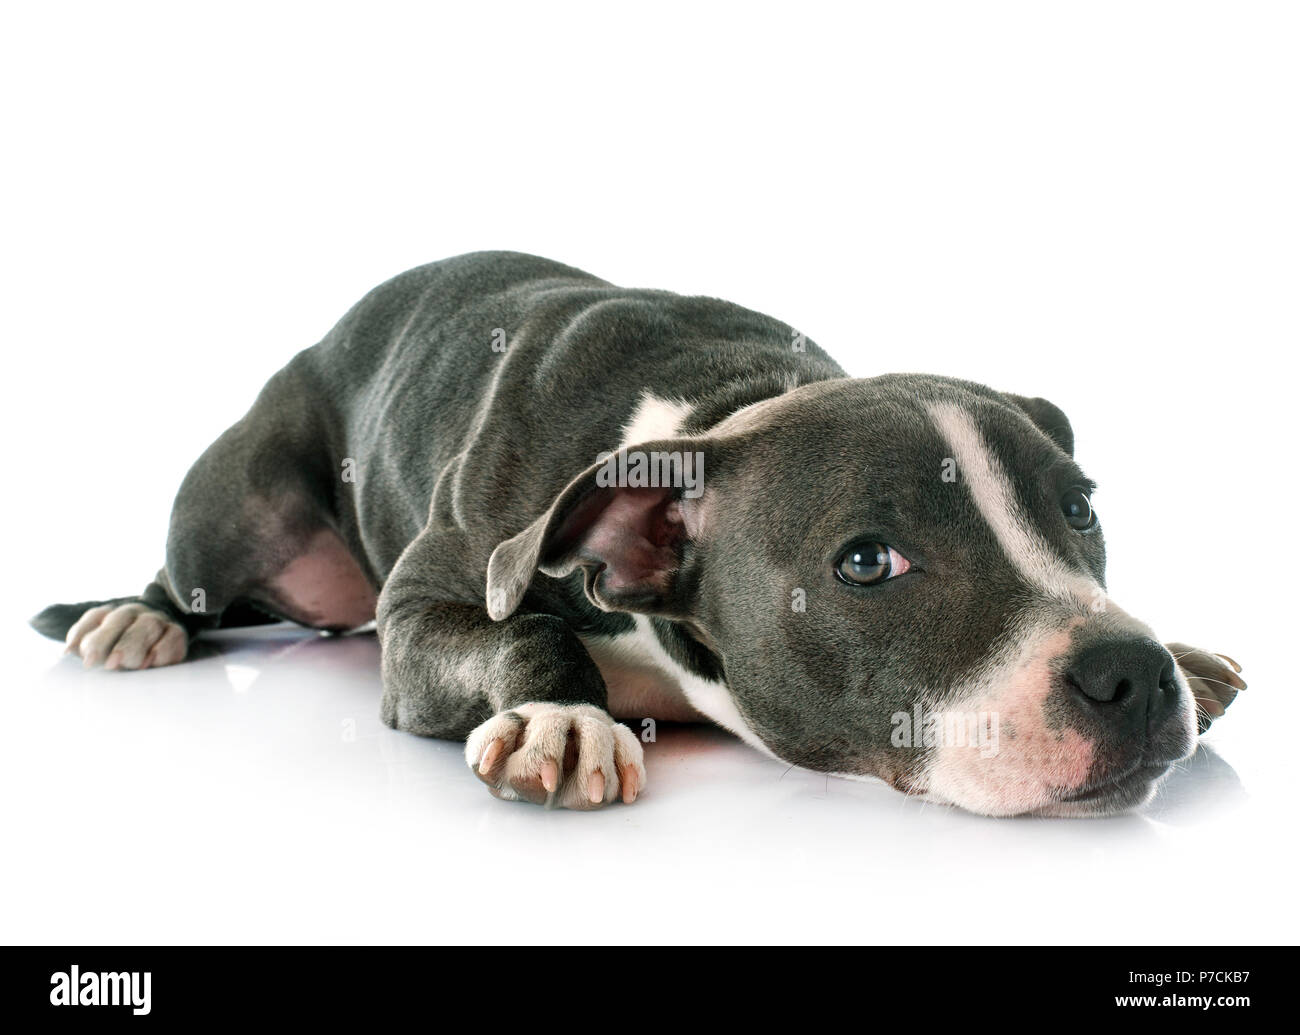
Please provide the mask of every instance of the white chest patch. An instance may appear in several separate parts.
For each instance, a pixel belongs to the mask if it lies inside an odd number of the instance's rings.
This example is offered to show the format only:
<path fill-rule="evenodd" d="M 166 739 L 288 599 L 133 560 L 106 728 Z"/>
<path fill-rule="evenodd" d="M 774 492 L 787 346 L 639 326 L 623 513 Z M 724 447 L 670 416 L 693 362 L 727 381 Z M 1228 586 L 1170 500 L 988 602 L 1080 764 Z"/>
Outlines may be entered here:
<path fill-rule="evenodd" d="M 633 615 L 635 630 L 615 636 L 584 635 L 580 637 L 602 673 L 608 689 L 611 715 L 627 719 L 652 718 L 668 721 L 696 722 L 706 719 L 720 725 L 770 757 L 775 757 L 744 721 L 725 684 L 703 678 L 681 667 L 666 651 L 655 634 L 648 615 Z M 622 447 L 676 437 L 692 411 L 690 405 L 680 400 L 659 398 L 645 391 L 624 429 Z"/>
<path fill-rule="evenodd" d="M 703 678 L 681 667 L 664 649 L 646 615 L 631 615 L 636 625 L 633 631 L 615 636 L 582 635 L 581 639 L 600 669 L 608 687 L 611 715 L 627 719 L 652 718 L 668 721 L 696 722 L 706 718 L 727 729 L 770 757 L 775 757 L 747 725 L 735 705 L 725 684 Z"/>
<path fill-rule="evenodd" d="M 641 397 L 637 407 L 623 430 L 623 446 L 675 437 L 681 433 L 681 427 L 692 411 L 687 403 L 677 400 L 661 399 L 646 391 Z"/>

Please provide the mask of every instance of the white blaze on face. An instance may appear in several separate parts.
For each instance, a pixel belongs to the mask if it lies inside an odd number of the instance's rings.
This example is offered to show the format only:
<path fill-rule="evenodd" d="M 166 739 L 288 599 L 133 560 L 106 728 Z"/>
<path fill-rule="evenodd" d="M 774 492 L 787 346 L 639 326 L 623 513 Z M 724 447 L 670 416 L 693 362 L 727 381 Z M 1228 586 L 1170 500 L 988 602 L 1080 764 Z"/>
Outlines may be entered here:
<path fill-rule="evenodd" d="M 929 756 L 926 775 L 927 792 L 935 798 L 987 815 L 1015 815 L 1051 804 L 1060 792 L 1085 785 L 1091 774 L 1096 746 L 1086 737 L 1049 717 L 1048 703 L 1057 682 L 1057 663 L 1071 652 L 1074 632 L 1096 621 L 1124 634 L 1153 636 L 1150 629 L 1110 602 L 1101 586 L 1091 576 L 1068 566 L 1031 522 L 1004 469 L 969 412 L 951 403 L 928 403 L 927 410 L 958 468 L 958 485 L 964 485 L 1013 569 L 1038 592 L 1041 605 L 1020 615 L 1018 628 L 966 683 L 947 695 L 941 720 L 959 723 L 966 715 L 998 715 L 998 750 L 992 757 L 964 745 L 939 744 Z"/>
<path fill-rule="evenodd" d="M 1095 601 L 1104 601 L 1104 590 L 1089 575 L 1069 569 L 1031 523 L 1015 495 L 1014 489 L 997 457 L 993 454 L 970 413 L 952 403 L 929 403 L 926 408 L 956 462 L 959 484 L 964 484 L 1010 562 L 1025 579 L 1052 598 L 1071 605 L 1095 606 Z"/>

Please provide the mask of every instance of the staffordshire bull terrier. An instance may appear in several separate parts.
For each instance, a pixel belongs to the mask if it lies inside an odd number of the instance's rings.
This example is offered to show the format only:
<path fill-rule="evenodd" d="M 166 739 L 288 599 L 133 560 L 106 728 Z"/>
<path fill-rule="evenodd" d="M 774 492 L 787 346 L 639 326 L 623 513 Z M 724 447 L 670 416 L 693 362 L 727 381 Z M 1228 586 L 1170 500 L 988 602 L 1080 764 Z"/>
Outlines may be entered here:
<path fill-rule="evenodd" d="M 1235 661 L 1177 644 L 1165 645 L 1105 594 L 1103 537 L 1066 417 L 1054 404 L 940 376 L 896 374 L 856 380 L 790 325 L 717 299 L 620 288 L 576 269 L 530 255 L 485 251 L 418 267 L 379 286 L 268 382 L 247 414 L 197 459 L 176 496 L 162 569 L 138 596 L 46 608 L 32 624 L 93 666 L 134 670 L 180 662 L 203 630 L 281 620 L 342 632 L 376 621 L 382 651 L 383 721 L 413 734 L 465 740 L 467 764 L 496 797 L 581 809 L 635 799 L 646 784 L 641 742 L 618 718 L 713 721 L 781 761 L 827 773 L 883 780 L 900 790 L 987 814 L 1103 815 L 1139 806 L 1243 685 Z"/>

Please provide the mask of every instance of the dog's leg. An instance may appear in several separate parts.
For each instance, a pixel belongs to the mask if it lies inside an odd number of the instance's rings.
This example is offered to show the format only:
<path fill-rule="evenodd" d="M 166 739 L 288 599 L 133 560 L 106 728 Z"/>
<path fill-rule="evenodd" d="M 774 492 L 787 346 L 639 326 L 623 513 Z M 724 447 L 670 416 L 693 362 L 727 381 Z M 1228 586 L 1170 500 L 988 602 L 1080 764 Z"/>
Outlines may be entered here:
<path fill-rule="evenodd" d="M 1213 721 L 1223 715 L 1240 690 L 1245 689 L 1247 684 L 1240 678 L 1241 666 L 1227 656 L 1197 649 L 1181 643 L 1167 643 L 1166 647 L 1170 651 L 1188 683 L 1197 705 L 1198 732 L 1204 733 Z"/>
<path fill-rule="evenodd" d="M 47 608 L 31 622 L 44 635 L 66 639 L 68 650 L 82 657 L 85 664 L 115 669 L 141 669 L 183 661 L 191 638 L 203 629 L 256 624 L 286 618 L 320 628 L 350 628 L 372 618 L 376 590 L 335 529 L 332 511 L 337 476 L 310 387 L 292 363 L 270 380 L 246 417 L 225 432 L 190 469 L 177 496 L 171 518 L 164 568 L 139 596 Z"/>
<path fill-rule="evenodd" d="M 631 803 L 646 783 L 641 745 L 634 734 L 607 714 L 607 691 L 599 671 L 573 630 L 557 616 L 519 612 L 495 623 L 482 606 L 438 601 L 440 558 L 459 556 L 454 545 L 425 531 L 404 553 L 384 587 L 378 611 L 383 673 L 382 719 L 390 726 L 421 735 L 455 739 L 466 738 L 466 762 L 496 797 L 587 810 L 618 799 Z"/>

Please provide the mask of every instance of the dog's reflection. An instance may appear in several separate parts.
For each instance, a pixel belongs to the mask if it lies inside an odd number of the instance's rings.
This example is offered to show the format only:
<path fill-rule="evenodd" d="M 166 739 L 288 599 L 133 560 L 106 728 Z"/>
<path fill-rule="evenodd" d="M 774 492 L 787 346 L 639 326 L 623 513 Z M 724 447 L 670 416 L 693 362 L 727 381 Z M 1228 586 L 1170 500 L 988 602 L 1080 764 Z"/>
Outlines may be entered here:
<path fill-rule="evenodd" d="M 1240 806 L 1248 795 L 1235 769 L 1203 739 L 1192 756 L 1178 764 L 1159 788 L 1156 798 L 1138 813 L 1157 822 L 1179 825 L 1203 822 L 1208 815 Z"/>

